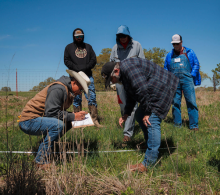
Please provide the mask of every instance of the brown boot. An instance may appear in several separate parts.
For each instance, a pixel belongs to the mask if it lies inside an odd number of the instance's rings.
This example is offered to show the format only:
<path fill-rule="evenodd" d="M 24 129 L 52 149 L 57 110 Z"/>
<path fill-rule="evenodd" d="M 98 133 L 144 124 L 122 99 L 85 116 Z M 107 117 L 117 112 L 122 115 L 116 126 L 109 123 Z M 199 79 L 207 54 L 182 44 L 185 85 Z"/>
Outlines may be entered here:
<path fill-rule="evenodd" d="M 132 141 L 131 140 L 131 138 L 127 136 L 124 136 L 123 141 L 124 142 Z"/>
<path fill-rule="evenodd" d="M 142 163 L 138 163 L 140 164 L 130 165 L 129 169 L 131 170 L 129 171 L 137 171 L 142 173 L 143 172 L 147 171 L 147 169 Z"/>
<path fill-rule="evenodd" d="M 89 109 L 90 111 L 91 117 L 95 126 L 100 128 L 104 126 L 100 125 L 97 119 L 98 117 L 98 111 L 96 106 L 94 105 L 89 105 Z"/>
<path fill-rule="evenodd" d="M 81 111 L 82 111 L 82 105 L 81 104 L 77 107 L 76 108 L 73 104 L 74 112 L 75 113 Z"/>
<path fill-rule="evenodd" d="M 198 131 L 200 129 L 198 128 L 194 128 L 190 130 L 194 131 Z"/>
<path fill-rule="evenodd" d="M 124 136 L 123 140 L 122 147 L 126 147 L 127 146 L 127 142 L 131 141 L 131 138 L 127 136 Z"/>
<path fill-rule="evenodd" d="M 52 167 L 51 163 L 47 163 L 49 164 L 36 164 L 36 166 L 39 170 L 43 170 L 46 171 L 51 169 Z"/>

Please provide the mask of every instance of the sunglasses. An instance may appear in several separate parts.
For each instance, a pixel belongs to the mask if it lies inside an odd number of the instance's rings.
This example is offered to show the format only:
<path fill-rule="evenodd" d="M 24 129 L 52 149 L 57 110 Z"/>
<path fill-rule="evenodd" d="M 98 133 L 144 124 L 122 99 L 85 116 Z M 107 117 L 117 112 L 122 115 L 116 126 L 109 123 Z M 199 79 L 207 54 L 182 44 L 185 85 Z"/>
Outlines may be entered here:
<path fill-rule="evenodd" d="M 126 38 L 127 36 L 128 35 L 120 34 L 119 33 L 118 38 Z"/>
<path fill-rule="evenodd" d="M 79 38 L 83 38 L 83 35 L 78 35 L 80 36 L 76 36 L 74 37 L 78 39 Z"/>
<path fill-rule="evenodd" d="M 179 45 L 181 43 L 172 43 L 172 45 Z"/>

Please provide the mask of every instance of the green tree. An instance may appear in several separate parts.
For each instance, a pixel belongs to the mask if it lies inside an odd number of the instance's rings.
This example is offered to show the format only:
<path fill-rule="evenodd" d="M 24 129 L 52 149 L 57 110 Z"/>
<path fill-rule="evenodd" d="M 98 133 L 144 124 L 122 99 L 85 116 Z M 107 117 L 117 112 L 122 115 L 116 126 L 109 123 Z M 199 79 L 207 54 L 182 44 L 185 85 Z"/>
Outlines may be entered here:
<path fill-rule="evenodd" d="M 11 90 L 11 88 L 9 87 L 5 87 L 7 86 L 3 87 L 2 86 L 1 91 L 7 92 L 10 92 Z"/>
<path fill-rule="evenodd" d="M 162 67 L 164 67 L 164 59 L 167 53 L 168 53 L 165 49 L 161 49 L 157 47 L 153 47 L 153 48 L 148 50 L 146 49 L 142 50 L 144 51 L 144 54 L 146 59 L 151 61 L 157 64 Z"/>
<path fill-rule="evenodd" d="M 210 80 L 211 80 L 213 84 L 214 92 L 215 92 L 218 85 L 220 85 L 220 62 L 218 65 L 217 63 L 217 68 L 213 69 L 212 68 L 213 76 Z"/>
<path fill-rule="evenodd" d="M 205 80 L 206 79 L 210 79 L 210 77 L 205 73 L 200 70 L 201 80 L 201 82 Z"/>
<path fill-rule="evenodd" d="M 105 83 L 104 85 L 105 80 L 102 78 L 101 73 L 102 67 L 105 63 L 109 62 L 110 58 L 111 50 L 110 48 L 105 48 L 101 50 L 101 54 L 98 56 L 97 57 L 97 63 L 93 70 L 93 75 L 96 88 L 96 90 L 104 90 L 105 88 Z"/>
<path fill-rule="evenodd" d="M 42 82 L 41 82 L 36 86 L 35 86 L 29 91 L 40 91 L 50 84 L 55 81 L 52 77 L 50 77 L 48 78 Z"/>

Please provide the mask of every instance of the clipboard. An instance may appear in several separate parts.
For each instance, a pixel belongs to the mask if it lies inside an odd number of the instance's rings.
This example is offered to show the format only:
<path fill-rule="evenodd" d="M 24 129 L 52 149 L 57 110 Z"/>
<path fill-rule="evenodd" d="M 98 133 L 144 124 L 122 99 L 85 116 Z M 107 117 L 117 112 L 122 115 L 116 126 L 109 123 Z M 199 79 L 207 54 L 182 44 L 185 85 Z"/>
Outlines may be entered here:
<path fill-rule="evenodd" d="M 72 121 L 72 126 L 75 128 L 81 128 L 89 126 L 94 126 L 94 124 L 91 117 L 89 113 L 85 115 L 85 119 L 80 121 Z"/>

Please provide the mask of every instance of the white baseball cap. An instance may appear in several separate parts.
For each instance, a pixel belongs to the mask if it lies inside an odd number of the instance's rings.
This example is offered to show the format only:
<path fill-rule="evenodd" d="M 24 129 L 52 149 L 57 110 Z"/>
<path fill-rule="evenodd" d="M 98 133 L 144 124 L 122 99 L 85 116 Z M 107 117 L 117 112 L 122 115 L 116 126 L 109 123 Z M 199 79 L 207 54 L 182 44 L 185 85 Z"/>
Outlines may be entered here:
<path fill-rule="evenodd" d="M 90 79 L 89 78 L 85 73 L 81 71 L 77 73 L 77 72 L 70 70 L 66 70 L 66 71 L 70 76 L 71 77 L 75 78 L 79 83 L 82 87 L 86 93 L 87 95 L 88 93 L 88 87 L 91 83 Z"/>
<path fill-rule="evenodd" d="M 84 35 L 81 30 L 76 30 L 74 34 L 74 36 L 77 36 Z"/>
<path fill-rule="evenodd" d="M 182 41 L 182 37 L 180 35 L 176 34 L 172 36 L 172 42 L 170 43 L 180 43 Z"/>

